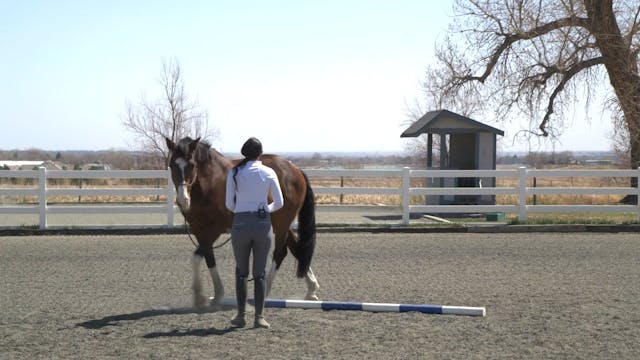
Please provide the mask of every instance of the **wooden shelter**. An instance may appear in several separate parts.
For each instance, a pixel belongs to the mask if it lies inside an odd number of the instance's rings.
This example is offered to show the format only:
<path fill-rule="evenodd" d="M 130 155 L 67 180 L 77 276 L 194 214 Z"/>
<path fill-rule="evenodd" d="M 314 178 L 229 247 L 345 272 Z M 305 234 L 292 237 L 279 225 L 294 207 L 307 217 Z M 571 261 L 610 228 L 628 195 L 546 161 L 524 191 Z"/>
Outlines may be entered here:
<path fill-rule="evenodd" d="M 446 110 L 429 111 L 404 131 L 400 137 L 416 137 L 427 133 L 427 169 L 460 170 L 494 170 L 496 166 L 496 141 L 498 135 L 503 136 L 503 131 L 459 114 Z M 470 177 L 472 178 L 428 178 L 426 187 L 495 187 L 495 181 L 494 177 L 482 178 Z M 430 205 L 441 204 L 495 204 L 495 195 L 445 195 L 443 196 L 428 196 L 426 203 Z M 439 145 L 438 156 L 434 158 L 434 145 L 436 141 Z M 434 160 L 438 161 L 434 167 Z M 434 143 L 434 135 L 437 137 Z"/>

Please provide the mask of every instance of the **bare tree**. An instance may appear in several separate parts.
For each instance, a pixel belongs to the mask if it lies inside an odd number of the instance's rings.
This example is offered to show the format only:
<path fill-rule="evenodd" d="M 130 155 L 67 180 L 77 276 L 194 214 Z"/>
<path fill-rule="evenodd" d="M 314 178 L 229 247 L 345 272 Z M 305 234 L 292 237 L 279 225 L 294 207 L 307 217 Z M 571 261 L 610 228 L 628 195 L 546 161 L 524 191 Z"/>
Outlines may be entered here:
<path fill-rule="evenodd" d="M 162 72 L 158 81 L 162 89 L 162 94 L 157 100 L 148 101 L 143 93 L 137 103 L 126 100 L 126 114 L 123 120 L 123 125 L 130 131 L 135 134 L 142 150 L 156 154 L 162 157 L 168 167 L 169 152 L 166 148 L 165 136 L 175 141 L 188 135 L 204 138 L 210 138 L 215 136 L 215 131 L 209 128 L 209 117 L 207 111 L 200 106 L 197 100 L 190 99 L 185 93 L 184 82 L 179 62 L 175 59 L 162 62 Z"/>
<path fill-rule="evenodd" d="M 445 97 L 463 95 L 481 97 L 484 109 L 494 111 L 497 119 L 529 118 L 531 123 L 523 131 L 536 135 L 555 136 L 563 129 L 563 112 L 572 108 L 579 99 L 587 99 L 588 104 L 595 100 L 594 95 L 598 86 L 605 86 L 608 78 L 614 104 L 620 109 L 622 123 L 628 133 L 630 165 L 633 169 L 640 165 L 640 78 L 638 70 L 638 53 L 640 49 L 640 3 L 635 0 L 550 0 L 455 0 L 454 11 L 458 20 L 450 27 L 449 36 L 437 48 L 438 63 L 436 83 L 430 83 Z"/>
<path fill-rule="evenodd" d="M 427 153 L 428 151 L 427 141 L 426 136 L 422 135 L 414 138 L 408 138 L 404 143 L 404 150 L 413 157 L 419 159 L 420 163 L 426 164 Z M 421 103 L 417 98 L 412 104 L 405 103 L 404 118 L 401 122 L 401 126 L 407 127 L 420 119 L 425 113 L 426 106 Z"/>
<path fill-rule="evenodd" d="M 631 162 L 631 151 L 630 146 L 631 142 L 623 113 L 616 100 L 610 99 L 607 105 L 611 108 L 613 127 L 609 134 L 612 142 L 611 146 L 621 163 L 630 164 Z"/>

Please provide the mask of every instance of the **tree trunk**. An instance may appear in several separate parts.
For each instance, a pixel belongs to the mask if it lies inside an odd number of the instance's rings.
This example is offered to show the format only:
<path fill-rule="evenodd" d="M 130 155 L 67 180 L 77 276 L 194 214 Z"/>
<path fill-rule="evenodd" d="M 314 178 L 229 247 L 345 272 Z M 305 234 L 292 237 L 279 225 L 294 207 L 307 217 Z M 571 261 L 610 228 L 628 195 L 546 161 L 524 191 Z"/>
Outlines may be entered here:
<path fill-rule="evenodd" d="M 609 78 L 622 110 L 629 133 L 630 167 L 636 170 L 640 165 L 640 78 L 637 65 L 638 59 L 622 36 L 613 11 L 612 0 L 585 0 L 585 6 L 590 20 L 591 32 L 596 39 L 596 43 L 602 54 L 606 58 L 605 65 Z M 634 204 L 638 201 L 636 195 L 627 195 L 621 202 Z M 637 178 L 631 178 L 631 184 L 634 188 L 638 186 Z"/>

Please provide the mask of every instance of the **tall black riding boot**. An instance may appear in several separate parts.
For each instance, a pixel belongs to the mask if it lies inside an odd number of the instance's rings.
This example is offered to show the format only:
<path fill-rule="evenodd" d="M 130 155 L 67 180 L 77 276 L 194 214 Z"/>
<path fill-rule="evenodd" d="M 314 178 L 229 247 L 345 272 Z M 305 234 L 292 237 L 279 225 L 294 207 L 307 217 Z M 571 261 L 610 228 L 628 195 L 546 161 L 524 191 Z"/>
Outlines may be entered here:
<path fill-rule="evenodd" d="M 254 327 L 259 328 L 269 328 L 270 326 L 268 322 L 264 319 L 263 313 L 265 301 L 266 286 L 266 282 L 264 275 L 258 278 L 254 278 L 254 294 L 255 318 Z"/>
<path fill-rule="evenodd" d="M 246 323 L 245 320 L 245 315 L 247 295 L 247 277 L 240 276 L 236 272 L 236 290 L 237 304 L 238 312 L 235 318 L 231 320 L 231 325 L 235 327 L 244 327 Z"/>

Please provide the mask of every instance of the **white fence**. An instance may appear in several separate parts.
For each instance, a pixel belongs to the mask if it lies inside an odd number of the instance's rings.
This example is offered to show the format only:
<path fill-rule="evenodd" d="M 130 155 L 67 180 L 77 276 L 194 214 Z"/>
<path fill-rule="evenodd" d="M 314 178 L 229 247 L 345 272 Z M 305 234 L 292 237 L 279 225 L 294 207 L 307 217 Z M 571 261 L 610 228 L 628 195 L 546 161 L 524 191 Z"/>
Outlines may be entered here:
<path fill-rule="evenodd" d="M 411 213 L 517 213 L 520 221 L 526 221 L 528 213 L 581 213 L 588 212 L 611 213 L 634 213 L 640 222 L 640 205 L 611 204 L 607 205 L 527 205 L 527 197 L 534 195 L 639 195 L 639 189 L 630 186 L 630 178 L 640 179 L 640 170 L 531 170 L 521 167 L 513 170 L 413 170 L 406 168 L 399 170 L 327 170 L 309 169 L 305 170 L 312 183 L 319 178 L 398 178 L 402 180 L 400 187 L 326 187 L 314 185 L 314 193 L 319 194 L 346 195 L 353 194 L 391 195 L 399 197 L 401 201 L 402 223 L 408 225 Z M 0 178 L 38 179 L 36 187 L 0 187 L 0 196 L 34 196 L 38 198 L 38 205 L 0 204 L 0 214 L 39 214 L 39 229 L 47 229 L 47 214 L 104 214 L 123 213 L 128 214 L 147 213 L 166 214 L 166 226 L 174 227 L 175 195 L 169 170 L 142 170 L 138 171 L 116 170 L 92 170 L 88 171 L 66 170 L 48 170 L 39 167 L 39 170 L 0 170 Z M 104 195 L 121 196 L 154 195 L 167 197 L 166 203 L 155 205 L 136 204 L 132 205 L 49 205 L 47 199 L 53 196 L 100 196 Z M 517 200 L 513 204 L 501 205 L 410 205 L 410 197 L 421 195 L 427 196 L 448 195 L 514 195 Z M 160 179 L 161 186 L 153 188 L 80 188 L 76 187 L 58 188 L 47 188 L 47 179 Z M 410 187 L 411 179 L 416 178 L 512 178 L 517 185 L 513 187 Z M 528 179 L 547 177 L 590 178 L 625 178 L 626 187 L 538 187 L 528 186 Z M 348 211 L 355 206 L 341 205 L 342 210 Z"/>
<path fill-rule="evenodd" d="M 172 227 L 174 222 L 174 209 L 175 193 L 169 170 L 90 170 L 86 171 L 70 170 L 48 170 L 42 166 L 37 170 L 0 170 L 0 178 L 33 179 L 38 179 L 37 188 L 0 188 L 0 196 L 37 196 L 39 205 L 12 205 L 0 204 L 0 214 L 39 214 L 39 229 L 47 229 L 47 215 L 52 214 L 147 214 L 154 213 L 167 215 L 167 226 Z M 145 205 L 141 204 L 129 205 L 111 205 L 107 204 L 97 205 L 49 205 L 47 199 L 53 196 L 141 196 L 139 195 L 167 196 L 166 204 L 159 205 Z M 78 180 L 95 179 L 159 179 L 163 180 L 163 186 L 154 188 L 79 188 L 75 187 L 61 188 L 47 188 L 47 179 L 74 179 Z"/>

